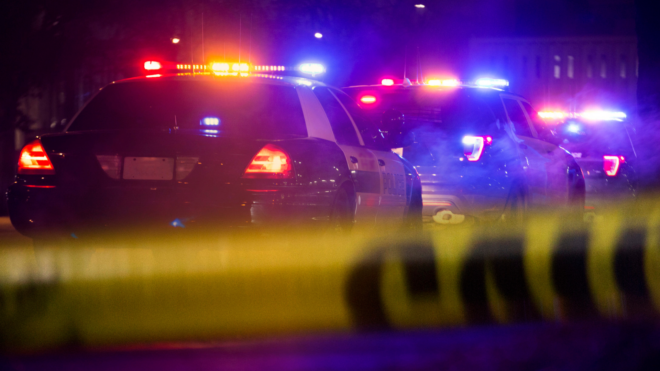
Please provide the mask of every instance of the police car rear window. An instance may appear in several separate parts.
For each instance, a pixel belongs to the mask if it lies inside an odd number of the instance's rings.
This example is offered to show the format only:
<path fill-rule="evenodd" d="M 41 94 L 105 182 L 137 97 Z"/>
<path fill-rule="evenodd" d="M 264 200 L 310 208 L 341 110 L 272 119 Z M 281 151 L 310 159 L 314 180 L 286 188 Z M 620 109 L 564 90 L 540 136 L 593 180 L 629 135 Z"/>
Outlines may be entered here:
<path fill-rule="evenodd" d="M 225 84 L 191 81 L 142 81 L 111 85 L 105 88 L 87 105 L 70 126 L 69 131 L 106 130 L 177 130 L 216 134 L 222 136 L 258 139 L 277 139 L 298 138 L 307 137 L 306 125 L 297 93 L 293 87 L 250 83 Z"/>
<path fill-rule="evenodd" d="M 474 132 L 489 134 L 494 130 L 498 129 L 495 116 L 485 103 L 479 92 L 449 91 L 411 89 L 407 90 L 385 93 L 381 96 L 382 102 L 379 109 L 370 111 L 373 119 L 379 121 L 383 112 L 392 109 L 400 112 L 404 115 L 406 126 L 411 129 L 415 128 L 436 131 L 440 130 L 448 134 L 464 134 Z"/>

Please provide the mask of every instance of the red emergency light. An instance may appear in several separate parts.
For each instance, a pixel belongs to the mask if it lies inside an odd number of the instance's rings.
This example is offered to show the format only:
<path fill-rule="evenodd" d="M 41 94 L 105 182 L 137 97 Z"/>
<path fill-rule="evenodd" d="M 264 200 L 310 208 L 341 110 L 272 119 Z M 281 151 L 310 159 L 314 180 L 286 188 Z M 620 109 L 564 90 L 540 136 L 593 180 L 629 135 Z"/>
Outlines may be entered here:
<path fill-rule="evenodd" d="M 160 70 L 162 67 L 161 63 L 157 61 L 146 61 L 144 64 L 144 69 L 149 71 L 153 71 Z"/>

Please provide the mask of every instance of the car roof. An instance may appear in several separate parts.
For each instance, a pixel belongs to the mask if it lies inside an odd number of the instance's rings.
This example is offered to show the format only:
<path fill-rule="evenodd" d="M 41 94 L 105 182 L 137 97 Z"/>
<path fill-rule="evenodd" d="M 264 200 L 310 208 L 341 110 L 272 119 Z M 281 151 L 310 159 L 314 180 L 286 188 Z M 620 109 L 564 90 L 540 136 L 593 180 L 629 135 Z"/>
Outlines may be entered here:
<path fill-rule="evenodd" d="M 372 85 L 359 85 L 344 87 L 343 89 L 351 91 L 366 90 L 379 90 L 392 92 L 418 90 L 422 89 L 442 91 L 469 90 L 477 90 L 489 94 L 504 94 L 514 96 L 526 100 L 526 98 L 514 93 L 496 88 L 467 85 L 461 85 L 453 87 L 434 86 L 424 85 L 404 85 L 400 84 L 396 85 L 386 86 L 379 84 Z"/>
<path fill-rule="evenodd" d="M 219 75 L 212 73 L 183 73 L 179 74 L 172 74 L 135 77 L 112 82 L 111 84 L 128 84 L 137 82 L 154 81 L 195 81 L 213 83 L 237 84 L 246 83 L 253 83 L 269 85 L 292 86 L 298 86 L 303 85 L 311 87 L 320 86 L 326 86 L 324 83 L 303 77 L 287 76 L 283 76 L 271 74 L 256 74 L 252 73 L 245 76 Z"/>

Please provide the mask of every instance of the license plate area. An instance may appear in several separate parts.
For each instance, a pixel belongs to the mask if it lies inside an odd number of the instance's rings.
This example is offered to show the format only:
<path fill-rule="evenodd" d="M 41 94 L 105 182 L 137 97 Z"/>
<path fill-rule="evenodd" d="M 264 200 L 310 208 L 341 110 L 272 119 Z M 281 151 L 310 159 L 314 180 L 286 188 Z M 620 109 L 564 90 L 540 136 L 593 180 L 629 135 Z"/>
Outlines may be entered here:
<path fill-rule="evenodd" d="M 123 179 L 130 180 L 172 180 L 174 172 L 174 158 L 158 157 L 125 157 L 123 167 Z"/>

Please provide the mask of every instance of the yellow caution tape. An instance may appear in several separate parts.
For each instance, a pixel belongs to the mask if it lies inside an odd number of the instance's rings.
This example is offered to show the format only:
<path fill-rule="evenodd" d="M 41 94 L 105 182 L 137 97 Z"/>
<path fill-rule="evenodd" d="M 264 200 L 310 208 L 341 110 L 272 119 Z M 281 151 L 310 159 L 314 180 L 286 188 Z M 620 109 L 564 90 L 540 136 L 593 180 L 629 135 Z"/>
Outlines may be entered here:
<path fill-rule="evenodd" d="M 6 349 L 35 349 L 77 345 L 89 346 L 149 342 L 222 339 L 283 334 L 354 331 L 363 329 L 414 328 L 541 320 L 561 321 L 584 318 L 649 318 L 660 312 L 660 213 L 649 212 L 649 218 L 637 219 L 615 212 L 589 225 L 571 222 L 557 215 L 531 217 L 525 227 L 457 228 L 412 236 L 359 234 L 350 237 L 288 236 L 214 237 L 131 241 L 106 245 L 4 249 L 0 253 L 0 345 Z"/>

